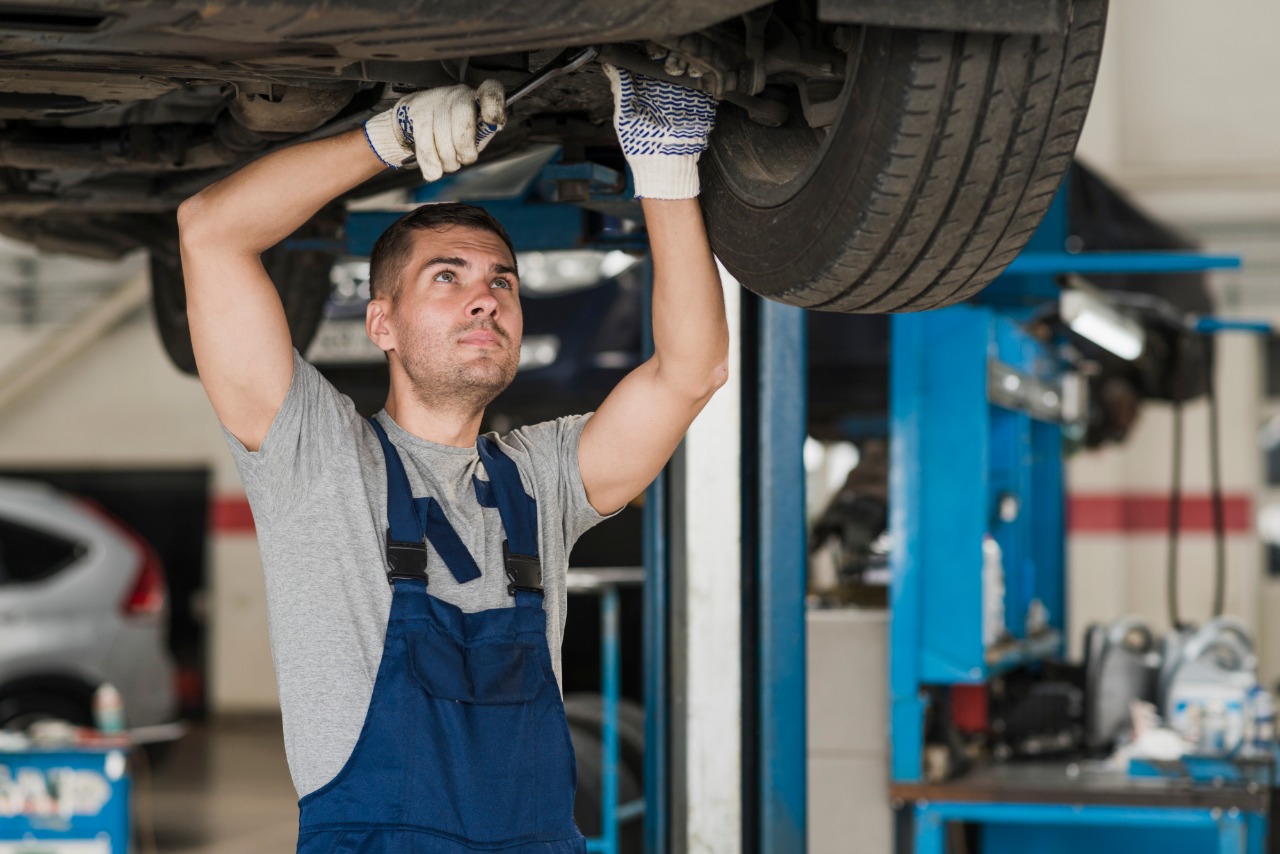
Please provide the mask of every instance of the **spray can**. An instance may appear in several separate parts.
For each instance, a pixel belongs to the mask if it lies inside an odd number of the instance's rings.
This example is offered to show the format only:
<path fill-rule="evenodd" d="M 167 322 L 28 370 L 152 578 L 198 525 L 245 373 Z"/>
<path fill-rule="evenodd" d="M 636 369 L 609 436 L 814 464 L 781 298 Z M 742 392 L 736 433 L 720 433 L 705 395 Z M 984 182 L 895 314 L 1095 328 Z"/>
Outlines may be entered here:
<path fill-rule="evenodd" d="M 124 718 L 123 700 L 118 690 L 110 682 L 104 682 L 94 692 L 92 705 L 95 728 L 103 734 L 121 734 L 125 729 Z"/>

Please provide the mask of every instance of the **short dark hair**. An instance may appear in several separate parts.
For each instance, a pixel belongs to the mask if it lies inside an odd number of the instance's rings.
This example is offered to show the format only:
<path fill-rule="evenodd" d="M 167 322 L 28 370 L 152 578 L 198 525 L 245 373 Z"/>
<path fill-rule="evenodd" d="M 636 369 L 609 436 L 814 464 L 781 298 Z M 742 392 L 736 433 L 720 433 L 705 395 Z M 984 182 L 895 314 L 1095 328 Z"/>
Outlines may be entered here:
<path fill-rule="evenodd" d="M 412 232 L 428 229 L 440 231 L 455 226 L 478 229 L 492 233 L 499 237 L 510 251 L 514 264 L 515 252 L 511 239 L 501 223 L 483 208 L 461 203 L 427 203 L 397 219 L 377 240 L 370 255 L 370 294 L 373 299 L 386 295 L 396 299 L 405 267 L 410 261 L 413 246 Z"/>

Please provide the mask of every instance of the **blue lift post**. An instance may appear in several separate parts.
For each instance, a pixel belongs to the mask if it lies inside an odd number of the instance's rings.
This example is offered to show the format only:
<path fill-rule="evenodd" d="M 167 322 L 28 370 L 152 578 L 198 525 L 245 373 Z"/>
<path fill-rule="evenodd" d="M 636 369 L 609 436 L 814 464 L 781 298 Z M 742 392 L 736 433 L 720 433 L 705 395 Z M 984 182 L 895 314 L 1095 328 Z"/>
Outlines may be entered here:
<path fill-rule="evenodd" d="M 667 751 L 670 710 L 668 696 L 670 673 L 666 628 L 669 616 L 669 571 L 667 541 L 667 475 L 664 470 L 646 490 L 643 509 L 643 552 L 645 576 L 643 595 L 643 627 L 645 658 L 643 664 L 645 719 L 644 793 L 645 799 L 645 851 L 649 854 L 666 854 L 668 846 L 669 765 Z M 651 317 L 651 268 L 645 278 L 647 285 L 642 298 L 642 356 L 647 359 L 653 352 Z"/>
<path fill-rule="evenodd" d="M 620 740 L 618 722 L 618 708 L 621 692 L 620 586 L 639 583 L 643 577 L 642 568 L 606 568 L 570 571 L 570 593 L 592 593 L 599 598 L 601 630 L 601 648 L 602 711 L 601 734 L 602 747 L 601 836 L 587 839 L 587 851 L 602 854 L 618 854 L 620 841 L 620 825 L 639 818 L 645 811 L 644 798 L 623 804 L 619 802 Z"/>
<path fill-rule="evenodd" d="M 1053 342 L 1043 342 L 1025 331 L 1021 324 L 1058 298 L 1058 274 L 1179 272 L 1239 266 L 1238 258 L 1187 253 L 1069 253 L 1062 249 L 1067 232 L 1065 187 L 1025 250 L 975 304 L 892 318 L 890 508 L 893 537 L 889 678 L 892 791 L 912 807 L 916 854 L 944 854 L 947 822 L 983 824 L 983 853 L 1035 850 L 1047 854 L 1088 849 L 1098 854 L 1205 850 L 1211 838 L 1221 854 L 1261 851 L 1265 816 L 1216 806 L 1163 806 L 1151 799 L 1112 803 L 1036 803 L 1017 797 L 998 801 L 923 781 L 925 729 L 930 688 L 982 683 L 1013 666 L 1061 652 L 1065 622 L 1065 529 L 1061 415 L 1063 370 Z M 983 537 L 989 535 L 999 544 L 1003 560 L 1006 640 L 990 646 L 983 638 Z M 1203 318 L 1198 331 L 1264 331 L 1256 324 Z M 1026 619 L 1033 601 L 1045 606 L 1048 624 L 1030 636 Z"/>
<path fill-rule="evenodd" d="M 759 624 L 756 631 L 758 671 L 759 845 L 760 854 L 796 854 L 805 850 L 807 798 L 806 639 L 805 602 L 807 587 L 806 506 L 803 448 L 807 432 L 807 336 L 804 310 L 760 299 L 758 410 L 758 553 L 756 562 Z"/>

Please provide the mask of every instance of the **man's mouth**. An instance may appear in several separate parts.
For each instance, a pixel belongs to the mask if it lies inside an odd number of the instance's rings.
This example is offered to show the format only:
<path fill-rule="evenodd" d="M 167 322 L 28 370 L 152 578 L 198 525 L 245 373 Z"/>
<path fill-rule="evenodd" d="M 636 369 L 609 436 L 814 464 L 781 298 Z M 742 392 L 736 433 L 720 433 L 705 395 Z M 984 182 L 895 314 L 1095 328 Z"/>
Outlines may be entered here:
<path fill-rule="evenodd" d="M 478 329 L 467 333 L 460 339 L 462 343 L 482 347 L 497 347 L 500 343 L 500 338 L 496 333 L 487 329 Z"/>

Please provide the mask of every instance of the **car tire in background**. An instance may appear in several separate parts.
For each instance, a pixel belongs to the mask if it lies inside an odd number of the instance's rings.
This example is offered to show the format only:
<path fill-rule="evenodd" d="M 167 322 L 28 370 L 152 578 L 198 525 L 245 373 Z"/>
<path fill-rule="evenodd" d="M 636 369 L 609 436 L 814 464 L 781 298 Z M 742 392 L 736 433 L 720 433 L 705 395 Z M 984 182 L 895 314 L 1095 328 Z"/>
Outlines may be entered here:
<path fill-rule="evenodd" d="M 618 704 L 618 726 L 620 761 L 641 783 L 644 775 L 645 713 L 643 707 L 627 698 L 620 698 Z M 604 715 L 603 696 L 595 693 L 568 693 L 563 698 L 566 717 L 570 724 L 589 733 L 597 740 L 602 739 Z"/>
<path fill-rule="evenodd" d="M 57 720 L 81 727 L 93 726 L 92 707 L 92 688 L 72 680 L 51 678 L 47 680 L 32 679 L 0 689 L 0 729 L 24 730 L 33 723 L 43 720 Z"/>
<path fill-rule="evenodd" d="M 751 121 L 740 107 L 722 104 L 703 165 L 704 204 L 714 249 L 726 268 L 752 292 L 788 304 L 845 313 L 923 310 L 953 304 L 971 296 L 996 277 L 1024 246 L 1048 208 L 1070 163 L 1086 114 L 1098 68 L 1107 8 L 1106 0 L 1067 0 L 1065 33 L 1054 36 L 963 33 L 870 27 L 849 29 L 847 72 L 835 121 L 826 134 L 809 128 L 795 104 L 782 127 L 766 127 Z"/>
<path fill-rule="evenodd" d="M 575 754 L 577 777 L 574 807 L 574 820 L 580 831 L 589 839 L 602 837 L 604 754 L 599 732 L 570 718 L 569 730 Z M 642 781 L 625 761 L 618 764 L 618 801 L 620 805 L 642 799 L 644 792 Z M 619 825 L 618 846 L 619 854 L 643 854 L 643 822 L 636 817 Z"/>
<path fill-rule="evenodd" d="M 339 237 L 343 213 L 340 205 L 324 209 L 283 242 L 262 254 L 264 267 L 280 294 L 294 347 L 304 354 L 319 326 L 330 291 L 332 267 L 339 254 Z M 150 261 L 154 314 L 162 343 L 171 360 L 181 371 L 193 375 L 197 373 L 186 309 L 185 286 L 175 237 L 169 245 L 152 249 Z"/>

